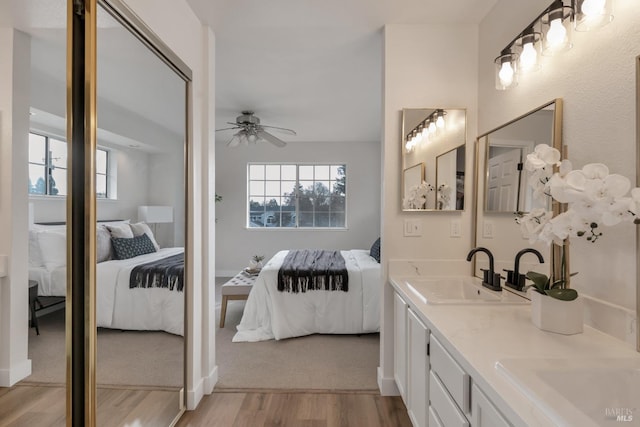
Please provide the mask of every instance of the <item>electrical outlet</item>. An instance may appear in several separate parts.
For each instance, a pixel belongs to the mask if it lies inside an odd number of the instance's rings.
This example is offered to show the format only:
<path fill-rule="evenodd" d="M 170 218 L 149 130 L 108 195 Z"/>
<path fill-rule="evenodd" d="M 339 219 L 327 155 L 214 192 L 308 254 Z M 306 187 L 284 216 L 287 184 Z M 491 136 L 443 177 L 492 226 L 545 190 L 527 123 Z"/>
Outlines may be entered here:
<path fill-rule="evenodd" d="M 461 224 L 460 220 L 455 219 L 450 221 L 450 237 L 458 238 L 461 237 Z"/>
<path fill-rule="evenodd" d="M 494 236 L 494 226 L 493 222 L 489 221 L 484 221 L 483 224 L 483 237 L 486 238 L 493 238 Z"/>
<path fill-rule="evenodd" d="M 417 237 L 421 236 L 422 232 L 421 221 L 417 219 L 404 219 L 404 236 L 409 237 Z"/>

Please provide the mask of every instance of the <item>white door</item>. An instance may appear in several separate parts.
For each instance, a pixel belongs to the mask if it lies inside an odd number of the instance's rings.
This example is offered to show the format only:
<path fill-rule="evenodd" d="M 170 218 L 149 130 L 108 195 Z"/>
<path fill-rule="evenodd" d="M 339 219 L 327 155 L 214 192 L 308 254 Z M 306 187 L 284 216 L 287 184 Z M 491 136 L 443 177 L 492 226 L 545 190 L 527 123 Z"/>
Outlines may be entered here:
<path fill-rule="evenodd" d="M 396 293 L 394 293 L 394 377 L 401 396 L 406 406 L 407 404 L 407 390 L 406 386 L 407 382 L 407 303 Z"/>
<path fill-rule="evenodd" d="M 487 200 L 487 210 L 491 211 L 510 212 L 516 212 L 518 204 L 518 194 L 520 173 L 517 166 L 521 163 L 522 150 L 519 148 L 510 148 L 499 154 L 489 158 L 488 167 Z"/>

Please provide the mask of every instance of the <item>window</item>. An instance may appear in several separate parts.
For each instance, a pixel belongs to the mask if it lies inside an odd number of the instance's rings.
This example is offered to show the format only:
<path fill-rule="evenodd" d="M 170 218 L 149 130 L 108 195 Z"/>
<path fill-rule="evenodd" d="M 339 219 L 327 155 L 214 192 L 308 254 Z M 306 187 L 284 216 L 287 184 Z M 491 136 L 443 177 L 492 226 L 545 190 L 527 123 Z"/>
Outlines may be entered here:
<path fill-rule="evenodd" d="M 248 167 L 248 228 L 342 228 L 346 227 L 346 164 L 264 164 L 250 163 Z"/>
<path fill-rule="evenodd" d="M 40 195 L 54 195 L 67 196 L 67 142 L 30 132 L 29 137 L 29 194 Z M 108 174 L 109 160 L 108 151 L 101 149 L 97 149 L 96 158 L 96 192 L 98 198 L 108 198 Z"/>

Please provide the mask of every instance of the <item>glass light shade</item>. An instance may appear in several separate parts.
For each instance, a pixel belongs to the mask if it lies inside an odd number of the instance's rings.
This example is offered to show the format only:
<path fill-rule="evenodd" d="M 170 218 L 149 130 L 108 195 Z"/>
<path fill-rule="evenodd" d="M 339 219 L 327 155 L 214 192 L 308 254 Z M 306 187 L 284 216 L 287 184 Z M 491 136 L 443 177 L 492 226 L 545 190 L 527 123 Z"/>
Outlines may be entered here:
<path fill-rule="evenodd" d="M 575 27 L 576 31 L 587 31 L 604 26 L 611 22 L 613 19 L 613 0 L 577 0 L 576 4 L 577 8 L 575 15 Z"/>
<path fill-rule="evenodd" d="M 523 73 L 536 71 L 540 69 L 541 41 L 540 33 L 531 32 L 522 36 L 517 43 L 520 49 L 519 55 L 518 72 Z"/>
<path fill-rule="evenodd" d="M 436 132 L 437 130 L 436 124 L 435 121 L 431 121 L 429 125 L 429 133 L 432 134 Z"/>
<path fill-rule="evenodd" d="M 569 49 L 573 46 L 572 41 L 573 25 L 572 23 L 573 15 L 571 7 L 558 6 L 560 7 L 551 10 L 542 20 L 543 28 L 543 44 L 542 51 L 543 55 L 551 56 L 557 53 L 565 51 Z"/>
<path fill-rule="evenodd" d="M 440 111 L 439 113 L 438 111 L 438 116 L 436 122 L 436 126 L 439 128 L 443 128 L 445 127 L 444 112 Z"/>
<path fill-rule="evenodd" d="M 505 90 L 516 86 L 518 82 L 517 75 L 517 63 L 518 55 L 510 52 L 506 52 L 495 59 L 495 87 L 499 90 Z"/>
<path fill-rule="evenodd" d="M 428 138 L 429 132 L 428 126 L 429 125 L 425 124 L 422 129 L 422 136 L 423 140 L 426 140 L 427 136 Z"/>

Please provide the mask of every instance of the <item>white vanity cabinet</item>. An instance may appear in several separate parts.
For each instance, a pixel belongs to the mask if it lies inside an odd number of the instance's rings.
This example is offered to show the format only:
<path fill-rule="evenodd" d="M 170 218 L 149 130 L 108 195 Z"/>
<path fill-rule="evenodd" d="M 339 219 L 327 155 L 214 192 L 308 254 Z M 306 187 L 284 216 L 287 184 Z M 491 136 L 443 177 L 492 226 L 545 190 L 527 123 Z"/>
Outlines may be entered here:
<path fill-rule="evenodd" d="M 400 295 L 394 292 L 394 377 L 396 385 L 405 404 L 408 405 L 407 398 L 407 317 L 408 305 Z"/>
<path fill-rule="evenodd" d="M 431 351 L 430 360 L 431 364 L 430 379 L 430 419 L 436 420 L 434 425 L 465 427 L 507 427 L 511 425 L 498 410 L 490 400 L 472 380 L 468 374 L 436 338 L 431 336 Z"/>
<path fill-rule="evenodd" d="M 428 386 L 429 358 L 428 354 L 429 330 L 401 296 L 394 293 L 394 378 L 414 427 L 428 427 Z"/>

